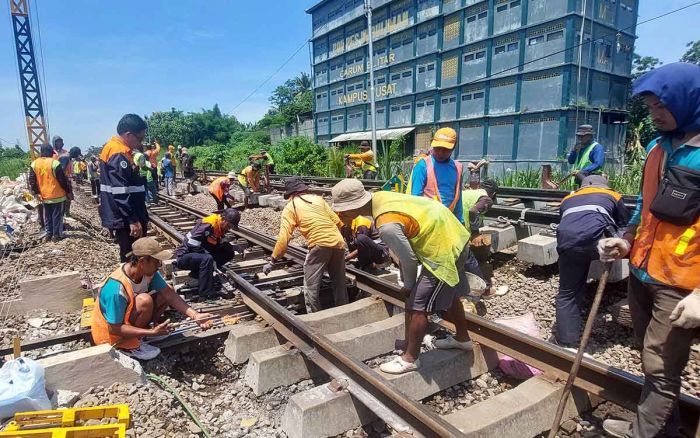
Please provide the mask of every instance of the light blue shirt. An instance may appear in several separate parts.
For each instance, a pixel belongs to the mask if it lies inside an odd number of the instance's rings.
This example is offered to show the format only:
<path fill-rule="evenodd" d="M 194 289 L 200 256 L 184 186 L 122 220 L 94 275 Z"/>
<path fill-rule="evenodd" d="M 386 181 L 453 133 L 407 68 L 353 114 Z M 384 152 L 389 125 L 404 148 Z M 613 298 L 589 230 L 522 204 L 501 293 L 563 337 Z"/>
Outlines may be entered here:
<path fill-rule="evenodd" d="M 100 290 L 99 297 L 100 310 L 106 321 L 110 324 L 123 324 L 125 315 L 129 302 L 128 295 L 119 281 L 110 278 Z M 167 284 L 158 271 L 156 272 L 148 285 L 148 291 L 167 289 Z"/>
<path fill-rule="evenodd" d="M 432 155 L 430 155 L 433 165 L 436 177 L 440 197 L 444 206 L 449 207 L 454 199 L 457 175 L 457 168 L 454 160 L 450 159 L 444 162 L 436 161 Z M 421 160 L 414 166 L 411 177 L 411 194 L 415 196 L 423 196 L 425 186 L 427 182 L 427 168 L 424 160 Z M 458 199 L 454 209 L 453 213 L 460 222 L 464 224 L 462 200 L 462 192 L 461 188 L 462 182 L 460 181 L 460 190 L 458 190 Z"/>

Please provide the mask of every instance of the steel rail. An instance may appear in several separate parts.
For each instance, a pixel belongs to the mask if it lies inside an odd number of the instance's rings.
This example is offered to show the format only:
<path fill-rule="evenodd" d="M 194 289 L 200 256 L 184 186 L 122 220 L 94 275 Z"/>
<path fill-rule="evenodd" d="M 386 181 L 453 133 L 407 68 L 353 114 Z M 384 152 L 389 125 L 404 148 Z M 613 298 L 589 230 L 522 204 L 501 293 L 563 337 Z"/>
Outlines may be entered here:
<path fill-rule="evenodd" d="M 470 334 L 474 340 L 482 345 L 512 357 L 539 369 L 553 377 L 565 381 L 575 358 L 574 354 L 555 345 L 505 327 L 473 314 L 466 313 Z M 574 386 L 631 410 L 635 410 L 643 389 L 643 380 L 621 369 L 607 365 L 597 361 L 585 358 L 574 382 Z M 354 279 L 356 286 L 361 289 L 372 293 L 401 308 L 405 308 L 405 298 L 402 294 L 398 285 L 349 266 L 345 269 Z M 700 418 L 700 399 L 681 394 L 678 401 L 685 429 L 694 433 L 698 431 L 698 422 Z M 270 251 L 274 247 L 275 239 L 241 226 L 235 234 L 254 243 Z M 297 263 L 303 263 L 307 252 L 302 248 L 290 246 L 286 255 Z M 177 200 L 168 199 L 168 201 L 202 217 L 204 213 Z M 446 321 L 440 321 L 439 325 L 454 332 L 454 326 Z"/>

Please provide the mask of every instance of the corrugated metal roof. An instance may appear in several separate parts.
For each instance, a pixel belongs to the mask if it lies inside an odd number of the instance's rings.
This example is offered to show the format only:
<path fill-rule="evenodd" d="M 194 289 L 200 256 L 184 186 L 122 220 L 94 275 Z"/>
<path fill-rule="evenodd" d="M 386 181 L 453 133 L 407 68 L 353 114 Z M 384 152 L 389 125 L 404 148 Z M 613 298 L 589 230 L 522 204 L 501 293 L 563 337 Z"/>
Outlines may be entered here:
<path fill-rule="evenodd" d="M 377 140 L 393 140 L 409 133 L 416 128 L 411 127 L 406 128 L 402 128 L 379 130 L 376 131 Z M 365 131 L 363 132 L 357 132 L 341 134 L 331 139 L 329 142 L 332 143 L 348 141 L 352 141 L 371 140 L 372 135 L 371 131 Z"/>

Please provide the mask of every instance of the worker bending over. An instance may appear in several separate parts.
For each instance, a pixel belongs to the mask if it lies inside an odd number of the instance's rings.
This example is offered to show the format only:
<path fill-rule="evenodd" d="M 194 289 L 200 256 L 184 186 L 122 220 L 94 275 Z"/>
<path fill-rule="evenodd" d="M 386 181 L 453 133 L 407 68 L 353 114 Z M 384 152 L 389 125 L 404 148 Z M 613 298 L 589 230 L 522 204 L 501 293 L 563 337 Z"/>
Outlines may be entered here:
<path fill-rule="evenodd" d="M 672 63 L 657 68 L 645 74 L 633 83 L 633 93 L 642 97 L 661 136 L 650 142 L 644 167 L 641 191 L 636 208 L 622 238 L 601 239 L 598 248 L 602 260 L 622 258 L 629 254 L 630 270 L 628 296 L 635 337 L 644 342 L 641 358 L 645 381 L 633 423 L 610 419 L 604 421 L 603 428 L 612 436 L 654 437 L 679 436 L 680 416 L 677 403 L 681 388 L 681 374 L 688 361 L 691 345 L 700 332 L 700 204 L 700 66 L 687 63 Z"/>
<path fill-rule="evenodd" d="M 211 182 L 208 189 L 210 195 L 215 199 L 217 206 L 217 210 L 220 211 L 226 208 L 230 208 L 234 199 L 229 192 L 232 182 L 237 176 L 235 172 L 231 171 L 225 176 L 218 177 Z"/>
<path fill-rule="evenodd" d="M 389 249 L 382 240 L 376 228 L 372 217 L 362 216 L 357 216 L 350 224 L 343 226 L 342 233 L 348 247 L 349 251 L 345 258 L 346 262 L 357 259 L 356 268 L 367 271 L 377 269 L 378 265 L 382 265 L 386 263 L 390 260 Z"/>
<path fill-rule="evenodd" d="M 168 335 L 172 328 L 169 321 L 160 322 L 163 313 L 170 308 L 194 320 L 204 329 L 211 327 L 210 314 L 200 313 L 191 308 L 165 281 L 158 271 L 163 261 L 172 259 L 172 251 L 163 249 L 154 238 L 145 237 L 135 241 L 129 254 L 127 262 L 121 265 L 107 277 L 98 289 L 94 304 L 91 329 L 92 339 L 95 344 L 109 344 L 138 359 L 145 360 L 153 359 L 160 353 L 160 349 L 145 342 L 142 338 Z"/>
<path fill-rule="evenodd" d="M 282 259 L 294 230 L 298 228 L 300 232 L 307 240 L 308 250 L 304 264 L 304 294 L 307 312 L 311 313 L 321 310 L 320 293 L 321 281 L 324 271 L 328 272 L 333 290 L 335 307 L 349 302 L 346 285 L 344 250 L 345 244 L 339 228 L 343 224 L 321 196 L 308 193 L 309 187 L 298 177 L 292 177 L 285 180 L 285 191 L 284 198 L 289 200 L 282 213 L 279 235 L 269 263 L 264 266 L 263 271 L 266 275 L 273 269 L 273 263 Z"/>
<path fill-rule="evenodd" d="M 237 176 L 238 183 L 244 192 L 245 196 L 244 201 L 244 209 L 249 205 L 251 195 L 254 193 L 259 193 L 260 189 L 260 165 L 257 163 L 253 163 L 242 170 Z"/>
<path fill-rule="evenodd" d="M 583 180 L 581 188 L 563 199 L 560 208 L 560 221 L 557 231 L 557 247 L 560 278 L 559 289 L 556 299 L 556 342 L 566 348 L 578 349 L 582 327 L 581 304 L 585 290 L 590 264 L 599 257 L 596 247 L 599 240 L 607 236 L 614 237 L 620 229 L 626 226 L 629 219 L 629 213 L 620 194 L 610 189 L 606 179 L 601 175 L 590 175 Z"/>
<path fill-rule="evenodd" d="M 244 249 L 224 241 L 224 237 L 230 229 L 237 230 L 240 219 L 240 212 L 232 208 L 227 208 L 220 214 L 213 214 L 198 220 L 192 230 L 187 233 L 181 245 L 177 248 L 176 253 L 177 258 L 175 264 L 180 269 L 190 270 L 189 276 L 192 280 L 187 285 L 197 286 L 199 296 L 205 299 L 215 298 L 216 294 L 214 283 L 214 274 L 216 266 L 222 266 L 232 260 L 236 251 L 242 253 Z"/>
<path fill-rule="evenodd" d="M 605 161 L 605 149 L 601 144 L 593 140 L 593 127 L 590 125 L 580 125 L 576 132 L 576 142 L 568 157 L 568 161 L 571 166 L 571 170 L 575 177 L 578 184 L 580 185 L 585 177 L 589 175 L 598 175 L 602 174 Z"/>
<path fill-rule="evenodd" d="M 42 211 L 45 230 L 45 239 L 57 241 L 63 238 L 64 208 L 66 199 L 73 198 L 71 185 L 59 161 L 53 158 L 53 149 L 51 145 L 46 144 L 41 146 L 40 151 L 41 156 L 33 161 L 30 166 L 29 183 L 33 193 L 37 195 L 43 207 Z"/>
<path fill-rule="evenodd" d="M 362 183 L 354 179 L 344 179 L 332 188 L 333 207 L 341 216 L 343 221 L 350 222 L 358 216 L 369 216 L 374 219 L 383 240 L 401 261 L 400 267 L 404 284 L 402 291 L 409 296 L 406 302 L 406 335 L 407 347 L 402 355 L 380 366 L 381 370 L 388 373 L 399 374 L 419 369 L 418 357 L 420 346 L 428 328 L 428 315 L 434 313 L 444 313 L 444 317 L 455 324 L 457 335 L 433 342 L 437 348 L 457 348 L 471 351 L 472 345 L 467 330 L 467 323 L 460 298 L 468 294 L 469 287 L 463 267 L 468 253 L 469 232 L 445 206 L 428 199 L 392 192 L 382 191 L 371 194 L 365 191 Z M 422 264 L 422 273 L 416 281 L 418 263 Z"/>
<path fill-rule="evenodd" d="M 407 193 L 416 196 L 422 196 L 440 202 L 450 210 L 460 222 L 464 224 L 463 209 L 461 197 L 463 167 L 461 163 L 452 159 L 451 155 L 457 141 L 457 135 L 455 130 L 451 128 L 442 128 L 437 130 L 431 142 L 430 155 L 423 158 L 417 162 L 412 171 L 407 188 Z"/>
<path fill-rule="evenodd" d="M 256 163 L 260 165 L 264 170 L 264 179 L 265 187 L 269 193 L 271 189 L 270 182 L 270 175 L 275 173 L 275 165 L 274 160 L 269 152 L 265 149 L 261 149 L 259 155 L 253 155 L 249 157 L 249 161 L 251 161 L 251 164 Z"/>
<path fill-rule="evenodd" d="M 346 168 L 346 175 L 348 178 L 353 177 L 356 168 L 361 170 L 363 179 L 375 179 L 377 175 L 377 167 L 374 154 L 368 141 L 364 140 L 360 143 L 359 150 L 360 148 L 360 153 L 356 154 L 345 154 Z"/>

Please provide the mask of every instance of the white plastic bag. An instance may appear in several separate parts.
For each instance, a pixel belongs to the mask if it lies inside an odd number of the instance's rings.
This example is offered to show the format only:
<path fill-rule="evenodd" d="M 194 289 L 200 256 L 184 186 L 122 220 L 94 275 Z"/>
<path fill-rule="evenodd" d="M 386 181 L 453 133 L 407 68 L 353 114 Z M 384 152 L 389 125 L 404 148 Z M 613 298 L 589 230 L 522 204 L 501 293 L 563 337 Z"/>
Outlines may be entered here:
<path fill-rule="evenodd" d="M 498 352 L 499 364 L 499 368 L 507 375 L 519 379 L 524 380 L 534 376 L 542 374 L 542 371 L 523 362 Z M 493 321 L 497 323 L 516 330 L 520 332 L 531 336 L 538 337 L 539 333 L 535 317 L 532 311 L 520 316 L 501 318 Z"/>
<path fill-rule="evenodd" d="M 33 360 L 28 358 L 18 358 L 5 363 L 0 370 L 0 419 L 12 417 L 15 413 L 20 412 L 51 409 L 51 405 L 45 389 L 45 380 L 43 367 Z"/>

